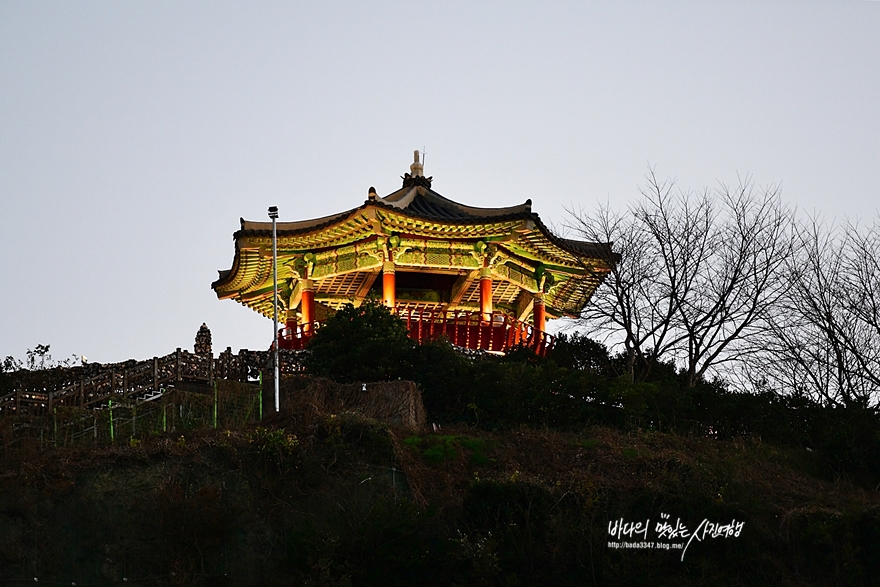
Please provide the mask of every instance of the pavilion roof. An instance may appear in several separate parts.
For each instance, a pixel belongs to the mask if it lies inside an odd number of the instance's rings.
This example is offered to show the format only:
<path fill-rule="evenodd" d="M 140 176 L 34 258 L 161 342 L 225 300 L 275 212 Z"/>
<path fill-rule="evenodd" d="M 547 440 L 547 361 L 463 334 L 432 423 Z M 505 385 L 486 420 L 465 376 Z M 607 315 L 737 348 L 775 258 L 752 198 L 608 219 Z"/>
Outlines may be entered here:
<path fill-rule="evenodd" d="M 342 258 L 355 259 L 376 249 L 376 239 L 399 235 L 403 242 L 449 242 L 451 258 L 469 258 L 464 246 L 472 249 L 477 242 L 494 243 L 518 264 L 521 275 L 501 267 L 499 271 L 520 285 L 511 290 L 511 297 L 519 286 L 534 291 L 537 283 L 531 273 L 542 266 L 563 279 L 548 297 L 548 310 L 573 315 L 578 313 L 617 259 L 609 243 L 594 243 L 562 238 L 555 235 L 532 209 L 531 199 L 515 206 L 486 208 L 464 205 L 447 198 L 432 189 L 432 178 L 405 174 L 402 188 L 380 198 L 371 187 L 368 199 L 359 206 L 340 213 L 308 220 L 276 223 L 281 277 L 290 277 L 291 259 L 311 254 L 330 263 L 341 263 L 326 276 L 340 275 Z M 271 250 L 272 222 L 241 219 L 241 228 L 233 234 L 236 250 L 232 268 L 221 272 L 212 287 L 220 298 L 232 297 L 266 315 L 271 294 Z M 351 278 L 331 287 L 338 292 L 357 287 L 362 280 Z M 474 269 L 465 262 L 447 268 L 460 271 Z M 428 263 L 426 267 L 444 268 Z"/>
<path fill-rule="evenodd" d="M 337 225 L 343 225 L 355 218 L 371 207 L 393 211 L 405 216 L 437 223 L 468 226 L 508 223 L 512 221 L 530 221 L 541 236 L 537 238 L 526 238 L 534 249 L 552 255 L 551 249 L 558 248 L 575 257 L 608 258 L 610 250 L 609 243 L 594 243 L 557 237 L 541 220 L 538 214 L 531 210 L 532 202 L 529 198 L 522 204 L 506 207 L 486 208 L 463 205 L 443 196 L 422 183 L 404 187 L 382 198 L 369 199 L 360 206 L 344 212 L 309 220 L 289 222 L 277 222 L 276 230 L 279 238 L 319 233 Z M 248 221 L 240 218 L 241 229 L 233 234 L 236 241 L 244 237 L 271 237 L 272 223 L 264 221 Z M 461 232 L 461 236 L 469 236 L 466 230 Z"/>

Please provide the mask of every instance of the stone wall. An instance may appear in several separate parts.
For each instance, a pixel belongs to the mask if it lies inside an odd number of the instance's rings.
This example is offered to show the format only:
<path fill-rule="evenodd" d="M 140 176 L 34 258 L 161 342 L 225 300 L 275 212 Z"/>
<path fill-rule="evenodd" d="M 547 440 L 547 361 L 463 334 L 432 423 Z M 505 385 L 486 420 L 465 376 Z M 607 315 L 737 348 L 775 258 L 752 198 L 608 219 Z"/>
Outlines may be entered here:
<path fill-rule="evenodd" d="M 325 378 L 285 377 L 281 381 L 280 391 L 283 412 L 289 410 L 300 413 L 304 410 L 313 410 L 317 413 L 339 414 L 345 412 L 355 412 L 367 417 L 396 426 L 416 431 L 424 429 L 426 418 L 426 413 L 420 392 L 414 382 L 404 381 L 346 384 L 341 384 Z"/>

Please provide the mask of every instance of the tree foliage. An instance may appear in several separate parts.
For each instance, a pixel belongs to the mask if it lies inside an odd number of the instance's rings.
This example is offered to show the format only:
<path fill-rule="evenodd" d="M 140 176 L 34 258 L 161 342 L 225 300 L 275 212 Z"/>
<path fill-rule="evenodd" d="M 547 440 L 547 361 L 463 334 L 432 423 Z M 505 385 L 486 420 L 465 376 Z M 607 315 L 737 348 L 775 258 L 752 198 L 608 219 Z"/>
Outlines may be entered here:
<path fill-rule="evenodd" d="M 35 391 L 43 391 L 56 389 L 68 383 L 73 373 L 78 359 L 74 356 L 60 360 L 55 360 L 50 353 L 50 345 L 37 344 L 33 349 L 27 349 L 25 363 L 12 356 L 7 356 L 0 364 L 0 394 L 9 393 L 17 389 Z"/>
<path fill-rule="evenodd" d="M 324 323 L 309 343 L 310 354 L 306 360 L 306 367 L 312 374 L 330 377 L 341 382 L 365 382 L 412 378 L 412 355 L 415 344 L 407 335 L 405 324 L 381 304 L 369 302 L 360 306 L 346 305 Z"/>

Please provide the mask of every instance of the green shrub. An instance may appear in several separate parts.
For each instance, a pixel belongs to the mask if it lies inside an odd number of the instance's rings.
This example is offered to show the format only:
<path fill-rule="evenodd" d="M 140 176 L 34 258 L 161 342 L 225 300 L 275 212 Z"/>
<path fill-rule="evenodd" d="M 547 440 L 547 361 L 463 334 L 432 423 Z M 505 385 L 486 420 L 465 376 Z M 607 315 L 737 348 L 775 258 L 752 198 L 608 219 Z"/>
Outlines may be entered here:
<path fill-rule="evenodd" d="M 413 363 L 416 344 L 408 336 L 404 323 L 384 306 L 374 302 L 368 302 L 358 307 L 348 304 L 327 320 L 308 344 L 310 352 L 305 361 L 306 368 L 311 374 L 328 377 L 340 382 L 364 382 L 409 379 L 413 378 Z"/>

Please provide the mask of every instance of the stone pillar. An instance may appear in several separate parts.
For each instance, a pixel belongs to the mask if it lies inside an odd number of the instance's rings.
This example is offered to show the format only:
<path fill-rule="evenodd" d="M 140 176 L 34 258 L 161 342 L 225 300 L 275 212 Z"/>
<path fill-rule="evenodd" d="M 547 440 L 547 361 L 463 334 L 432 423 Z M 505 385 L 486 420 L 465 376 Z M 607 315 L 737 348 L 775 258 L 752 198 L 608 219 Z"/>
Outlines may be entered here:
<path fill-rule="evenodd" d="M 491 321 L 493 309 L 491 270 L 485 267 L 480 270 L 480 297 L 481 319 L 484 323 Z"/>
<path fill-rule="evenodd" d="M 387 261 L 383 263 L 383 303 L 394 312 L 396 304 L 395 264 L 391 261 Z"/>
<path fill-rule="evenodd" d="M 194 348 L 194 354 L 201 355 L 212 355 L 212 337 L 210 329 L 203 323 L 196 334 Z"/>
<path fill-rule="evenodd" d="M 314 284 L 313 280 L 309 279 L 302 279 L 302 288 L 301 309 L 303 333 L 306 336 L 310 336 L 313 332 L 315 312 L 315 305 L 314 301 L 315 297 Z"/>
<path fill-rule="evenodd" d="M 534 325 L 535 330 L 542 332 L 545 332 L 545 324 L 546 320 L 545 309 L 543 294 L 539 293 L 534 295 L 534 305 L 533 309 Z"/>

